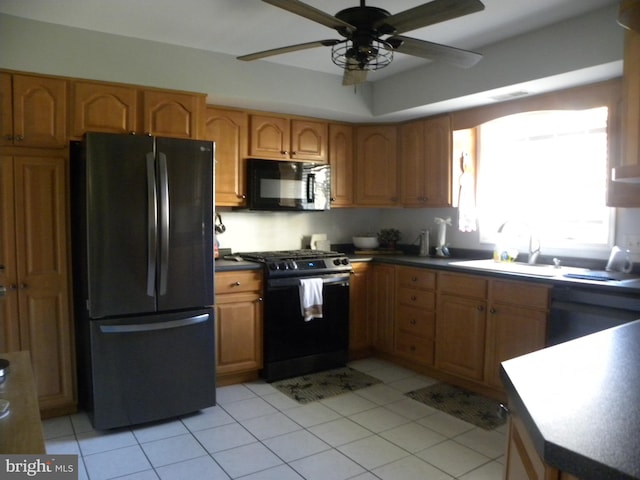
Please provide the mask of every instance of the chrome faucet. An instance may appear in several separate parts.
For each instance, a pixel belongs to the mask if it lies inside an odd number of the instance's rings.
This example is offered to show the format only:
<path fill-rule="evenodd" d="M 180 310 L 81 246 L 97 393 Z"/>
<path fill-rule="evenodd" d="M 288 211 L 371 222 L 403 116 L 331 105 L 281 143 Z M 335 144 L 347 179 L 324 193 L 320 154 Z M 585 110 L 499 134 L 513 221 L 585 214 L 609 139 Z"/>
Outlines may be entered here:
<path fill-rule="evenodd" d="M 541 244 L 539 238 L 533 235 L 531 228 L 527 224 L 522 223 L 529 235 L 529 248 L 527 264 L 536 264 L 538 258 L 541 252 Z M 509 223 L 514 223 L 509 220 L 507 220 L 500 226 L 497 232 L 502 233 L 505 226 Z"/>

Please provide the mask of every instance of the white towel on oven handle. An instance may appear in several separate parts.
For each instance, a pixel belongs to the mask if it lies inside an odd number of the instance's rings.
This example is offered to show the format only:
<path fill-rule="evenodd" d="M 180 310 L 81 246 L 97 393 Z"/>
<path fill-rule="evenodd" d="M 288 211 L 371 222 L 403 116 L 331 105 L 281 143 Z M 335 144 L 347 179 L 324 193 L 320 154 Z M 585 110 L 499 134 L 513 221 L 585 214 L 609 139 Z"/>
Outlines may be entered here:
<path fill-rule="evenodd" d="M 323 318 L 323 278 L 305 278 L 300 280 L 299 290 L 301 313 L 304 319 L 306 323 L 314 318 Z"/>

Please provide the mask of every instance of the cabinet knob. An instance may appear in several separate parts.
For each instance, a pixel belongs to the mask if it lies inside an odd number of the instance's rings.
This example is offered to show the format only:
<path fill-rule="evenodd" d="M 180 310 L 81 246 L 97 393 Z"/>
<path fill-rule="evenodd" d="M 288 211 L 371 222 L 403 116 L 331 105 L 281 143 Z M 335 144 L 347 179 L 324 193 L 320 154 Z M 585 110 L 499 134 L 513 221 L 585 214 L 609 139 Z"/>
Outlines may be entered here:
<path fill-rule="evenodd" d="M 17 135 L 16 137 L 15 135 L 15 140 L 18 141 L 22 141 L 24 140 L 24 136 L 22 135 Z"/>
<path fill-rule="evenodd" d="M 417 321 L 415 319 L 411 319 L 413 320 L 410 320 L 410 324 L 412 325 L 416 325 Z"/>
<path fill-rule="evenodd" d="M 241 194 L 236 196 L 239 198 L 242 199 L 246 199 L 246 194 Z"/>
<path fill-rule="evenodd" d="M 480 305 L 478 305 L 477 308 L 477 310 L 481 312 L 484 311 L 484 306 Z"/>
<path fill-rule="evenodd" d="M 0 265 L 0 271 L 4 271 L 5 269 L 5 265 L 1 264 Z"/>
<path fill-rule="evenodd" d="M 495 314 L 497 311 L 496 309 L 492 307 L 489 311 L 491 314 Z"/>
<path fill-rule="evenodd" d="M 418 298 L 414 295 L 412 295 L 411 298 L 412 301 L 416 301 L 417 299 Z"/>
<path fill-rule="evenodd" d="M 417 282 L 418 280 L 418 278 L 414 276 L 411 280 L 414 282 Z"/>
<path fill-rule="evenodd" d="M 19 286 L 20 289 L 26 289 L 28 288 L 27 284 L 23 283 L 22 282 Z"/>
<path fill-rule="evenodd" d="M 2 297 L 6 295 L 7 291 L 6 287 L 5 287 L 2 285 L 0 285 L 0 297 Z"/>
<path fill-rule="evenodd" d="M 9 134 L 5 136 L 5 139 L 9 141 L 13 141 L 14 138 L 13 135 Z"/>
<path fill-rule="evenodd" d="M 263 297 L 259 297 L 257 301 L 259 302 L 263 302 Z"/>
<path fill-rule="evenodd" d="M 242 284 L 238 281 L 237 281 L 233 283 L 232 286 L 239 286 Z"/>

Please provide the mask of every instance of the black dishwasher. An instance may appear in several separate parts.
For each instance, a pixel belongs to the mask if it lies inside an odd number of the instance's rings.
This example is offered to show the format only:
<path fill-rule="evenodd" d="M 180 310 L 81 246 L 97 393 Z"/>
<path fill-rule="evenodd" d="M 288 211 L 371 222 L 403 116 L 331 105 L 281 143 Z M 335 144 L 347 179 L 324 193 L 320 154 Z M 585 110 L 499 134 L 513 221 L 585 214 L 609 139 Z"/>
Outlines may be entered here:
<path fill-rule="evenodd" d="M 547 334 L 547 346 L 551 346 L 632 321 L 640 318 L 640 295 L 590 289 L 586 288 L 562 286 L 557 286 L 552 289 L 550 316 Z"/>

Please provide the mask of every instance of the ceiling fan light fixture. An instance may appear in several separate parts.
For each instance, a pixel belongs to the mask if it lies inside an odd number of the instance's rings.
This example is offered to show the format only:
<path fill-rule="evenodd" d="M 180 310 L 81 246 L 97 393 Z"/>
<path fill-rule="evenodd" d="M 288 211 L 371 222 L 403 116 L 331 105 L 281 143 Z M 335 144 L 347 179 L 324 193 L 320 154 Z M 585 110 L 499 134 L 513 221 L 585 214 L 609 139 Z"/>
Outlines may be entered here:
<path fill-rule="evenodd" d="M 361 46 L 355 45 L 351 39 L 347 39 L 332 46 L 332 59 L 333 63 L 346 70 L 377 70 L 387 66 L 393 61 L 393 47 L 388 43 L 379 39 L 371 39 L 371 45 Z"/>

